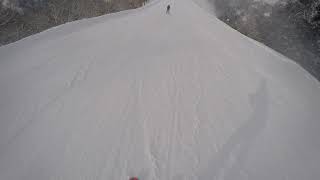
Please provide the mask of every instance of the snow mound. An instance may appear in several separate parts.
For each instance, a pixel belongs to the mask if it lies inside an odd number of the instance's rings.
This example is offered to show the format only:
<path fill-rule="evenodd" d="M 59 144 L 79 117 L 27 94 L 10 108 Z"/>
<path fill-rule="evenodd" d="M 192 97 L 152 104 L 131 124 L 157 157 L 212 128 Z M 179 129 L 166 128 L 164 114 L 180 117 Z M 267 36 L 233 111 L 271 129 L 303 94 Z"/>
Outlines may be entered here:
<path fill-rule="evenodd" d="M 20 41 L 0 48 L 0 179 L 6 180 L 81 179 L 126 180 L 135 175 L 142 180 L 239 180 L 243 179 L 256 180 L 284 179 L 297 180 L 312 180 L 320 178 L 320 140 L 319 136 L 320 118 L 320 84 L 300 67 L 288 59 L 258 43 L 243 36 L 208 14 L 191 0 L 175 0 L 169 16 L 165 12 L 168 1 L 156 1 L 144 8 L 66 24 Z"/>

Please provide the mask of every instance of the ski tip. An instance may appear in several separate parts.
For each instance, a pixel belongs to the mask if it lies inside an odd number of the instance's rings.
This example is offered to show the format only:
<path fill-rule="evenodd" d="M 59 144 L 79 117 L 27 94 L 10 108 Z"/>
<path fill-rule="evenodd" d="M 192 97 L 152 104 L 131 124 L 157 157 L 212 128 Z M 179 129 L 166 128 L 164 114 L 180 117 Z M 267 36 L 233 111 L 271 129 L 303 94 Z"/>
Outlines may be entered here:
<path fill-rule="evenodd" d="M 132 177 L 128 180 L 140 180 L 136 177 Z"/>

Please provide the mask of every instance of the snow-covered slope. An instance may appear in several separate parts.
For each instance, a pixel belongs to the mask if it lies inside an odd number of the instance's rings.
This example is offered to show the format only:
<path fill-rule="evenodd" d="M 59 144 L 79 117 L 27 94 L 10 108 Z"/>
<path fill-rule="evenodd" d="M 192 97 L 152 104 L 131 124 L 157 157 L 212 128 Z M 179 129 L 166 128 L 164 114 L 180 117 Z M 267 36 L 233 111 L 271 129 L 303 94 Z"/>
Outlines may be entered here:
<path fill-rule="evenodd" d="M 256 180 L 312 180 L 320 178 L 320 121 L 320 84 L 300 67 L 286 58 L 236 32 L 208 14 L 191 0 L 175 0 L 170 16 L 164 13 L 168 1 L 155 1 L 150 5 L 143 8 L 112 15 L 70 23 L 6 46 L 0 47 L 0 179 L 7 180 L 81 180 L 126 180 L 130 176 L 137 176 L 142 180 L 239 180 L 243 179 Z"/>

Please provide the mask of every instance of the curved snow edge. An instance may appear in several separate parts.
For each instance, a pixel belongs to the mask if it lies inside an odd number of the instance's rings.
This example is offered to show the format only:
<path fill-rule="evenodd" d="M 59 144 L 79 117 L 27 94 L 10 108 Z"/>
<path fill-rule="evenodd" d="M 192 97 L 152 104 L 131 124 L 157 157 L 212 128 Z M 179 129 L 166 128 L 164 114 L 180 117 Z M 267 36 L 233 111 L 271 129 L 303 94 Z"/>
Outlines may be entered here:
<path fill-rule="evenodd" d="M 103 23 L 112 19 L 116 19 L 125 17 L 129 15 L 130 14 L 135 14 L 141 12 L 142 9 L 146 9 L 151 7 L 159 3 L 162 0 L 150 0 L 147 4 L 143 6 L 138 8 L 121 11 L 90 18 L 85 18 L 78 20 L 69 22 L 55 26 L 35 34 L 26 37 L 19 40 L 0 47 L 0 51 L 6 48 L 16 48 L 20 46 L 22 46 L 26 43 L 30 43 L 30 41 L 34 41 L 31 43 L 36 43 L 40 40 L 44 38 L 48 38 L 54 36 L 56 40 L 57 39 L 73 33 L 81 31 L 87 28 L 89 28 L 93 25 Z"/>

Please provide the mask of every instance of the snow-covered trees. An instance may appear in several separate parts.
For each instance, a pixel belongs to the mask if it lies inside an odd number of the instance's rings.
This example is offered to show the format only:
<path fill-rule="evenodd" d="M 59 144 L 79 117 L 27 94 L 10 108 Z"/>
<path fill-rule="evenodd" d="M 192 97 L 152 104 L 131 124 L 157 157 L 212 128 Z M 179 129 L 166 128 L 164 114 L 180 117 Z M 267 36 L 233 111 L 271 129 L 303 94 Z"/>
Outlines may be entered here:
<path fill-rule="evenodd" d="M 320 79 L 320 0 L 278 0 L 276 4 L 269 4 L 264 1 L 250 0 L 212 0 L 217 10 L 218 17 L 235 29 L 244 34 L 265 44 L 274 49 L 295 60 Z"/>
<path fill-rule="evenodd" d="M 122 10 L 140 7 L 147 0 L 0 0 L 0 45 L 9 43 L 30 35 L 60 24 L 84 18 L 93 17 Z"/>

